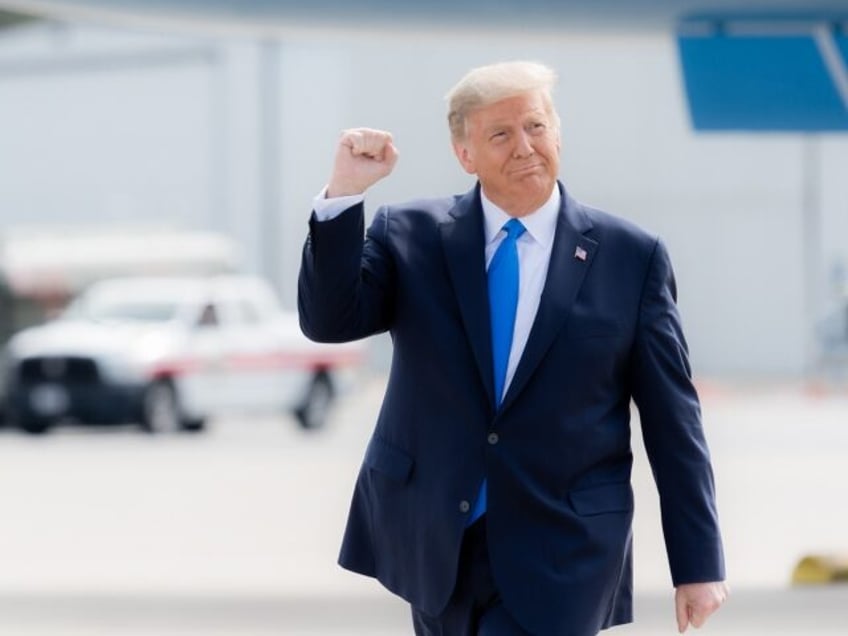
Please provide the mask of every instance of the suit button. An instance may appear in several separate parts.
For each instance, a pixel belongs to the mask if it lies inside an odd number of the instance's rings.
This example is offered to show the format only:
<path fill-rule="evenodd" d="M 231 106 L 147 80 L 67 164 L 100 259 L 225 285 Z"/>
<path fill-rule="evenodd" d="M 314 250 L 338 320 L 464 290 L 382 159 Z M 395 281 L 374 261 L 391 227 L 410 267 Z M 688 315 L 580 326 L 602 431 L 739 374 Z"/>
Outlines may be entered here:
<path fill-rule="evenodd" d="M 469 512 L 470 508 L 471 507 L 469 502 L 465 500 L 462 500 L 459 505 L 459 508 L 460 512 L 465 513 Z"/>
<path fill-rule="evenodd" d="M 495 445 L 499 442 L 499 438 L 498 434 L 493 432 L 488 435 L 487 440 L 490 445 Z"/>

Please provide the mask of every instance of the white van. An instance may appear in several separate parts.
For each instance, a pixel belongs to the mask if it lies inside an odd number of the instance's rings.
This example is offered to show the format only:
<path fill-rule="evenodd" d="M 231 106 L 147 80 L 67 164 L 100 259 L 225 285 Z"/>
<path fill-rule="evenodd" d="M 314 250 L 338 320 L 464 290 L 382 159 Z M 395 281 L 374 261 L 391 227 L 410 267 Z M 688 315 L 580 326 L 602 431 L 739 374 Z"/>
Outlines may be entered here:
<path fill-rule="evenodd" d="M 107 279 L 90 285 L 56 320 L 18 332 L 7 343 L 5 361 L 6 410 L 8 419 L 28 432 L 42 433 L 59 421 L 71 419 L 95 424 L 138 422 L 150 431 L 200 430 L 210 417 L 229 412 L 292 412 L 303 428 L 320 428 L 326 421 L 328 409 L 345 374 L 350 374 L 364 360 L 362 343 L 335 345 L 313 343 L 302 335 L 295 312 L 282 312 L 270 286 L 259 277 L 224 275 L 208 277 L 127 277 Z"/>

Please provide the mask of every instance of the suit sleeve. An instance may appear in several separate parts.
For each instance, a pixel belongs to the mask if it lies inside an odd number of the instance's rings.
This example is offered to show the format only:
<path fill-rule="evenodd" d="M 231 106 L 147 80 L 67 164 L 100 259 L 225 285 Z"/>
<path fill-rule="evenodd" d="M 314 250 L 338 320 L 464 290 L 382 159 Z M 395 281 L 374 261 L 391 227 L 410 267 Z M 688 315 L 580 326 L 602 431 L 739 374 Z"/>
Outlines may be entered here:
<path fill-rule="evenodd" d="M 304 246 L 298 284 L 298 309 L 301 328 L 307 337 L 318 342 L 343 342 L 358 339 L 387 330 L 391 323 L 395 276 L 394 266 L 387 243 L 389 217 L 387 208 L 381 208 L 376 215 L 363 243 L 364 207 L 360 202 L 329 221 L 319 221 L 313 214 L 310 220 L 310 231 Z"/>
<path fill-rule="evenodd" d="M 692 382 L 687 348 L 676 304 L 676 287 L 670 260 L 663 243 L 656 241 L 643 288 L 632 368 L 633 396 L 639 410 L 645 446 L 659 493 L 664 536 L 674 585 L 725 580 L 725 568 L 715 500 L 714 482 L 709 453 L 702 426 L 698 397 Z"/>

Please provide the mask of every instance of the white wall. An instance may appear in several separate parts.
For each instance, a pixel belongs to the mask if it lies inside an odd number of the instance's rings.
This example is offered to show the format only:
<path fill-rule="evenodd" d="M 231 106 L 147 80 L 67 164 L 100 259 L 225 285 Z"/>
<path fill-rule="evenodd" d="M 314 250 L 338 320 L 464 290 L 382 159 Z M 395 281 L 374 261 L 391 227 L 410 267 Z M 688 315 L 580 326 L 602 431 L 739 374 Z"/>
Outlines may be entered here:
<path fill-rule="evenodd" d="M 139 35 L 73 27 L 64 36 L 64 51 L 109 57 L 110 51 L 189 50 L 210 52 L 209 56 L 135 70 L 73 71 L 10 76 L 3 64 L 56 53 L 57 36 L 47 25 L 36 25 L 0 39 L 0 223 L 62 217 L 119 219 L 145 215 L 227 230 L 243 243 L 249 269 L 262 270 L 268 227 L 276 234 L 279 286 L 288 305 L 294 303 L 296 271 L 311 198 L 325 182 L 340 129 L 363 124 L 392 130 L 402 156 L 393 176 L 369 194 L 369 204 L 463 191 L 473 184 L 453 159 L 448 140 L 443 95 L 468 67 L 500 59 L 535 58 L 558 68 L 561 78 L 556 100 L 563 118 L 563 180 L 577 198 L 630 218 L 665 237 L 676 266 L 681 306 L 696 372 L 707 374 L 796 374 L 803 370 L 808 352 L 809 294 L 805 292 L 803 219 L 805 142 L 797 135 L 696 134 L 690 130 L 673 39 L 665 34 L 551 32 L 542 35 L 446 32 L 292 33 L 278 46 L 279 120 L 277 127 L 263 128 L 260 100 L 268 94 L 267 55 L 258 42 Z M 821 161 L 817 187 L 822 212 L 822 232 L 816 253 L 819 287 L 814 297 L 825 298 L 833 263 L 848 263 L 848 181 L 843 177 L 848 148 L 845 137 L 829 136 L 811 144 Z M 275 186 L 263 180 L 263 159 L 269 148 L 279 156 Z M 276 224 L 263 217 L 264 196 L 276 197 L 280 216 Z"/>
<path fill-rule="evenodd" d="M 106 222 L 119 222 L 147 216 L 191 224 L 203 224 L 209 202 L 210 110 L 207 95 L 209 65 L 199 56 L 166 58 L 165 62 L 149 63 L 148 49 L 169 53 L 160 47 L 138 47 L 135 39 L 107 41 L 97 35 L 39 26 L 29 29 L 31 38 L 13 37 L 10 42 L 0 41 L 0 192 L 2 223 L 58 221 L 79 217 Z M 129 61 L 101 65 L 118 49 Z M 41 65 L 27 73 L 27 62 L 39 61 Z"/>
<path fill-rule="evenodd" d="M 618 34 L 590 35 L 566 32 L 529 43 L 526 35 L 416 36 L 353 37 L 332 43 L 289 43 L 283 82 L 288 114 L 299 112 L 304 129 L 291 121 L 287 142 L 290 171 L 283 209 L 292 210 L 321 186 L 329 167 L 338 129 L 361 124 L 393 130 L 402 158 L 390 180 L 375 189 L 368 201 L 375 202 L 465 190 L 471 183 L 451 156 L 444 121 L 443 95 L 467 67 L 499 59 L 530 58 L 547 62 L 559 70 L 561 78 L 557 101 L 563 120 L 563 180 L 576 197 L 632 219 L 664 237 L 676 263 L 681 305 L 696 372 L 794 374 L 804 370 L 808 319 L 804 287 L 803 192 L 803 141 L 796 135 L 695 134 L 690 128 L 672 37 L 659 34 Z M 839 171 L 848 159 L 848 143 L 834 136 L 821 144 L 821 199 L 826 228 L 846 225 L 847 186 Z M 848 232 L 826 231 L 819 260 L 820 279 L 826 277 L 826 260 L 847 260 Z M 297 254 L 287 251 L 286 269 L 295 268 Z"/>

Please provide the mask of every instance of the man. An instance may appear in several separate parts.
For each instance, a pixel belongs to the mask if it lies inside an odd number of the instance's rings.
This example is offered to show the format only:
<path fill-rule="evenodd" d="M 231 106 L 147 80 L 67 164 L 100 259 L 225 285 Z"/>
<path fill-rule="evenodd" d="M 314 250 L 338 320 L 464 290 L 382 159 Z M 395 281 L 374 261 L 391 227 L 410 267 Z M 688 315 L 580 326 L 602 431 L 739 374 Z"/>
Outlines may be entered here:
<path fill-rule="evenodd" d="M 629 417 L 631 397 L 639 408 L 645 442 L 661 498 L 663 527 L 675 587 L 678 628 L 699 627 L 726 597 L 722 549 L 715 508 L 712 473 L 675 301 L 675 283 L 663 244 L 633 225 L 574 201 L 559 182 L 560 124 L 551 99 L 555 73 L 540 64 L 516 62 L 475 68 L 449 93 L 449 123 L 454 151 L 462 167 L 479 181 L 467 194 L 379 208 L 363 244 L 363 192 L 392 171 L 398 156 L 389 133 L 370 129 L 351 129 L 342 134 L 328 186 L 315 203 L 299 279 L 299 310 L 303 331 L 316 341 L 346 341 L 389 330 L 395 347 L 386 394 L 356 485 L 340 558 L 343 567 L 374 577 L 411 604 L 416 635 L 583 636 L 632 620 L 631 527 L 633 505 Z"/>

